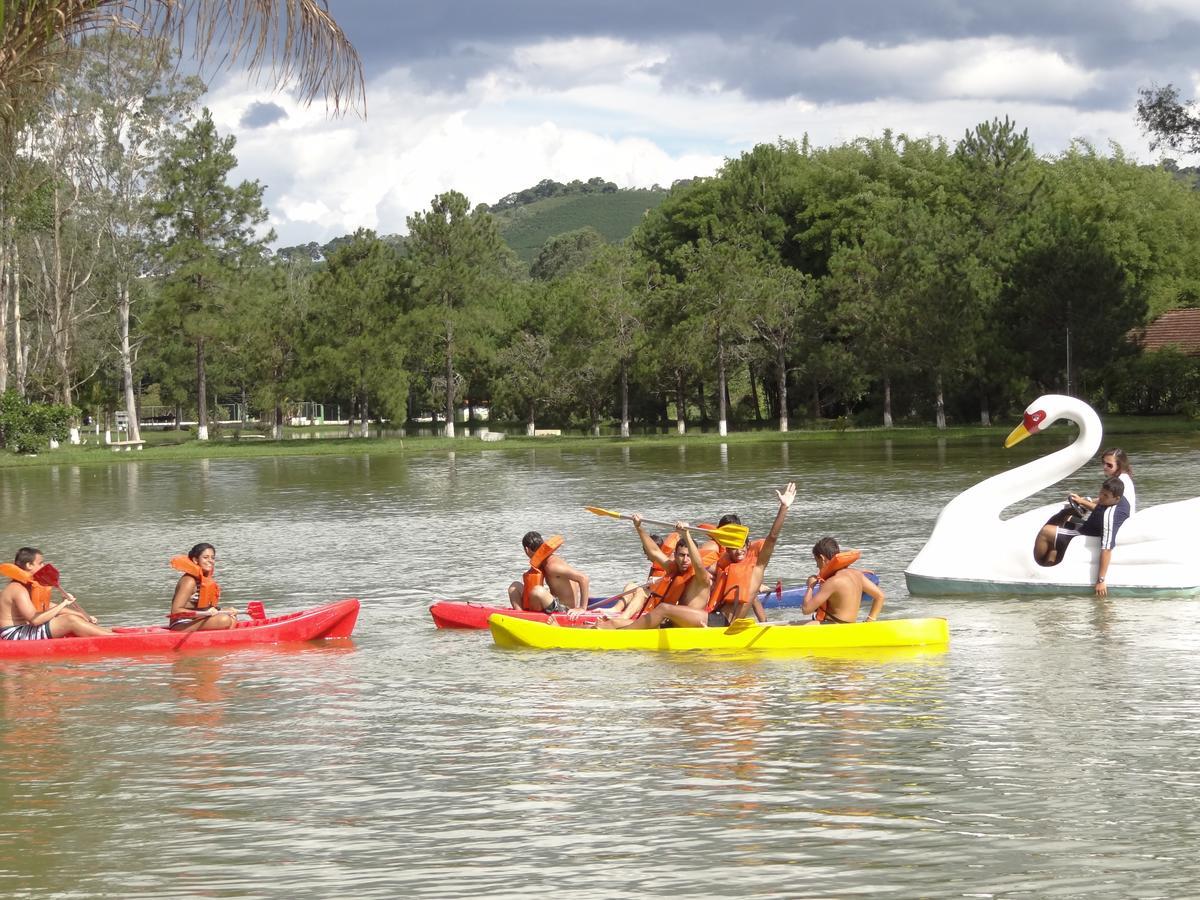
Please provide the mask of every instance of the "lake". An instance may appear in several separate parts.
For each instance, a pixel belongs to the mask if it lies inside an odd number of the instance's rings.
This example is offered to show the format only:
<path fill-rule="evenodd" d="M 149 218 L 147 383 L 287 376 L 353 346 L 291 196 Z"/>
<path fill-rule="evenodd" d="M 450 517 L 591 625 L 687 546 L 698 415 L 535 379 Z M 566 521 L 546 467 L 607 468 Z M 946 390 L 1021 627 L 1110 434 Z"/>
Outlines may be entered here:
<path fill-rule="evenodd" d="M 1181 896 L 1195 893 L 1200 741 L 1200 637 L 1196 600 L 908 596 L 902 576 L 947 500 L 984 477 L 1059 447 L 1074 433 L 1061 426 L 1005 452 L 1002 431 L 954 441 L 911 442 L 850 434 L 832 442 L 466 451 L 449 454 L 148 462 L 0 470 L 5 560 L 22 544 L 38 545 L 62 571 L 63 584 L 108 625 L 163 621 L 176 577 L 167 560 L 199 541 L 215 543 L 225 600 L 264 599 L 269 614 L 355 595 L 364 603 L 354 641 L 157 656 L 0 665 L 0 892 L 7 896 L 103 897 L 822 896 Z M 713 519 L 732 510 L 761 536 L 789 479 L 801 489 L 767 576 L 796 584 L 811 572 L 811 544 L 827 533 L 860 550 L 889 595 L 884 617 L 944 615 L 951 623 L 951 647 L 848 659 L 803 655 L 642 654 L 498 651 L 486 633 L 435 631 L 426 607 L 439 596 L 498 600 L 526 566 L 519 539 L 529 529 L 565 535 L 564 558 L 591 574 L 596 593 L 614 592 L 646 571 L 631 525 L 587 514 L 589 504 L 660 518 Z M 1195 496 L 1200 480 L 1200 435 L 1125 436 L 1142 506 Z M 1099 462 L 1015 509 L 1053 501 L 1070 489 L 1095 495 Z"/>

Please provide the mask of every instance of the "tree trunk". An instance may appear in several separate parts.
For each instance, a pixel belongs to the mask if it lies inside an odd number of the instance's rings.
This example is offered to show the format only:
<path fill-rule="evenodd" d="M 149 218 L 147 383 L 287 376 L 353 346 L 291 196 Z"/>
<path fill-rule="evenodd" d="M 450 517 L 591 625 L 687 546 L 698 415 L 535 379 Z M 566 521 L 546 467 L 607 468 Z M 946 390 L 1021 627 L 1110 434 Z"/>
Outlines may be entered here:
<path fill-rule="evenodd" d="M 528 409 L 528 414 L 526 426 L 526 436 L 533 437 L 535 434 L 536 429 L 535 416 L 535 404 L 530 401 Z"/>
<path fill-rule="evenodd" d="M 686 432 L 686 395 L 685 380 L 682 372 L 677 372 L 676 423 L 677 433 L 683 436 Z"/>
<path fill-rule="evenodd" d="M 626 362 L 622 359 L 620 370 L 621 411 L 620 434 L 621 438 L 627 438 L 630 436 L 628 368 Z"/>
<path fill-rule="evenodd" d="M 699 380 L 697 384 L 697 389 L 698 411 L 700 425 L 702 429 L 706 427 L 709 421 L 705 402 L 705 396 L 703 380 Z"/>
<path fill-rule="evenodd" d="M 747 365 L 752 403 L 754 410 L 754 420 L 756 425 L 762 425 L 762 419 L 757 382 L 752 366 L 748 363 Z"/>
<path fill-rule="evenodd" d="M 946 422 L 944 397 L 943 380 L 940 372 L 936 377 L 935 389 L 936 395 L 936 426 L 938 430 L 945 430 L 947 426 Z"/>
<path fill-rule="evenodd" d="M 446 404 L 445 413 L 446 417 L 445 436 L 451 438 L 455 437 L 454 408 L 455 404 L 453 370 L 453 324 L 447 323 L 446 375 Z"/>
<path fill-rule="evenodd" d="M 140 439 L 140 431 L 132 368 L 132 352 L 129 337 L 131 302 L 128 282 L 122 281 L 117 285 L 120 344 L 120 353 L 125 410 L 127 419 L 127 439 L 136 441 Z"/>
<path fill-rule="evenodd" d="M 369 437 L 369 425 L 370 421 L 369 408 L 369 400 L 366 391 L 364 387 L 361 408 L 360 437 L 365 439 Z"/>
<path fill-rule="evenodd" d="M 0 305 L 0 396 L 8 389 L 8 329 L 9 295 L 8 287 L 9 281 L 9 262 L 8 245 L 4 244 L 0 249 Z"/>
<path fill-rule="evenodd" d="M 779 430 L 782 434 L 788 432 L 789 428 L 787 396 L 787 382 L 786 355 L 785 347 L 780 346 L 778 350 L 777 368 L 778 372 L 778 389 Z"/>
<path fill-rule="evenodd" d="M 726 361 L 725 347 L 719 333 L 718 336 L 717 354 L 718 370 L 718 432 L 720 436 L 726 436 L 728 432 L 727 425 Z"/>
<path fill-rule="evenodd" d="M 272 439 L 276 441 L 281 441 L 283 437 L 283 423 L 284 417 L 282 404 L 277 400 L 274 405 L 273 410 L 272 435 Z"/>
<path fill-rule="evenodd" d="M 207 394 L 204 347 L 204 337 L 197 337 L 196 349 L 197 397 L 197 440 L 204 441 L 209 440 L 208 427 Z"/>
<path fill-rule="evenodd" d="M 982 392 L 980 400 L 980 414 L 981 424 L 985 427 L 990 427 L 991 425 L 989 400 L 986 392 Z"/>
<path fill-rule="evenodd" d="M 892 390 L 890 374 L 885 374 L 883 382 L 884 394 L 883 419 L 883 427 L 888 428 L 893 427 L 892 401 Z"/>
<path fill-rule="evenodd" d="M 16 388 L 19 395 L 24 399 L 27 395 L 28 355 L 29 349 L 22 337 L 22 320 L 19 259 L 19 251 L 15 243 L 12 247 L 11 262 L 11 277 L 13 320 L 13 351 L 16 374 Z"/>

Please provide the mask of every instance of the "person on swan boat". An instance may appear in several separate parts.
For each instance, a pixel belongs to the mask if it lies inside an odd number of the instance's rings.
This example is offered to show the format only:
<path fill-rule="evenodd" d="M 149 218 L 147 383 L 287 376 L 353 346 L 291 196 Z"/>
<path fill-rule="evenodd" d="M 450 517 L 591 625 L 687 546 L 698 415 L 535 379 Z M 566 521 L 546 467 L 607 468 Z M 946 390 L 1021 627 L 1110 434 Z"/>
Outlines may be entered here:
<path fill-rule="evenodd" d="M 238 609 L 220 606 L 220 587 L 214 579 L 216 551 L 212 544 L 201 543 L 194 546 L 186 556 L 175 556 L 169 564 L 182 573 L 175 588 L 170 611 L 169 629 L 179 631 L 190 631 L 232 629 L 237 625 Z"/>
<path fill-rule="evenodd" d="M 37 548 L 23 547 L 18 550 L 13 563 L 0 565 L 0 574 L 13 579 L 0 593 L 0 640 L 36 640 L 56 638 L 69 635 L 82 636 L 110 635 L 111 631 L 91 621 L 89 617 L 67 607 L 75 602 L 75 597 L 62 590 L 65 599 L 52 606 L 52 588 L 37 581 L 35 575 L 45 564 L 43 554 Z"/>
<path fill-rule="evenodd" d="M 538 531 L 529 531 L 522 537 L 522 546 L 531 566 L 518 582 L 513 582 L 508 589 L 510 604 L 514 609 L 555 613 L 562 613 L 574 608 L 586 609 L 589 596 L 589 577 L 571 566 L 556 552 L 563 542 L 562 536 L 554 535 L 544 539 Z"/>
<path fill-rule="evenodd" d="M 643 529 L 641 515 L 633 514 L 632 519 L 647 558 L 661 567 L 665 574 L 651 586 L 649 593 L 639 589 L 630 596 L 631 602 L 619 616 L 598 622 L 596 627 L 645 629 L 672 625 L 684 627 L 703 627 L 707 622 L 708 615 L 705 609 L 708 600 L 712 578 L 708 568 L 716 562 L 715 554 L 704 555 L 697 546 L 688 528 L 681 522 L 676 522 L 676 532 L 679 536 L 672 558 L 668 558 Z"/>
<path fill-rule="evenodd" d="M 758 598 L 766 567 L 772 555 L 788 512 L 796 496 L 795 482 L 791 482 L 781 491 L 775 491 L 779 501 L 779 508 L 766 538 L 751 542 L 740 548 L 726 548 L 717 561 L 715 576 L 706 610 L 708 614 L 707 625 L 723 627 L 744 616 L 753 608 L 758 613 L 761 608 Z M 724 523 L 732 521 L 732 517 L 726 516 L 720 520 Z"/>
<path fill-rule="evenodd" d="M 1116 477 L 1120 479 L 1124 486 L 1123 498 L 1129 503 L 1129 516 L 1135 515 L 1137 507 L 1135 486 L 1132 479 L 1133 471 L 1127 455 L 1122 448 L 1114 448 L 1104 451 L 1101 457 L 1103 470 L 1105 478 Z M 1097 504 L 1097 500 L 1073 494 L 1069 496 L 1072 501 L 1089 510 L 1094 510 Z"/>
<path fill-rule="evenodd" d="M 1107 596 L 1106 576 L 1119 529 L 1130 516 L 1129 502 L 1124 497 L 1124 482 L 1118 477 L 1109 477 L 1103 483 L 1093 509 L 1077 530 L 1049 524 L 1042 527 L 1035 541 L 1034 556 L 1040 566 L 1055 566 L 1061 559 L 1072 538 L 1078 535 L 1101 537 L 1097 575 L 1094 587 L 1096 596 L 1103 597 Z"/>
<path fill-rule="evenodd" d="M 872 604 L 865 621 L 875 621 L 882 610 L 886 597 L 885 592 L 862 571 L 850 567 L 859 557 L 858 551 L 842 551 L 834 538 L 826 536 L 813 546 L 812 554 L 820 574 L 808 577 L 801 612 L 814 617 L 807 624 L 844 624 L 856 622 L 864 594 L 872 599 Z M 814 589 L 819 583 L 820 591 L 814 594 Z"/>

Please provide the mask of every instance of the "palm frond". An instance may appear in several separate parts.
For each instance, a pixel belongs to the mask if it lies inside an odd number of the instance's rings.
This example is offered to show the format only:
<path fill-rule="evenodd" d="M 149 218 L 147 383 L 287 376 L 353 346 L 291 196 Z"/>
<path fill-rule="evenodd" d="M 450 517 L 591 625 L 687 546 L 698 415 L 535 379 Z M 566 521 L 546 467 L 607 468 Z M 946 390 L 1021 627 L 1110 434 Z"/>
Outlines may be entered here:
<path fill-rule="evenodd" d="M 276 91 L 292 85 L 305 103 L 322 96 L 333 115 L 351 110 L 365 114 L 365 94 L 361 62 L 355 49 L 329 13 L 327 0 L 0 0 L 0 117 L 11 125 L 23 108 L 36 103 L 39 93 L 54 82 L 56 71 L 71 48 L 90 35 L 117 30 L 170 41 L 182 52 L 189 51 L 203 65 L 212 64 L 219 69 L 242 65 L 263 75 Z"/>

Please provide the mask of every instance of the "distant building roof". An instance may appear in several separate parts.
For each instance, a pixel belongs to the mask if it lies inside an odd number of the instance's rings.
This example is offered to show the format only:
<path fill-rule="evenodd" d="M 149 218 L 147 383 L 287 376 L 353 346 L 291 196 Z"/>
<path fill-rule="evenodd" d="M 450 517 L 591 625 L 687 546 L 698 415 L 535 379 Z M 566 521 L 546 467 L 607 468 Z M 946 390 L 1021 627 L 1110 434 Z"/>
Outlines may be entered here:
<path fill-rule="evenodd" d="M 1170 310 L 1164 313 L 1148 325 L 1140 337 L 1139 342 L 1143 349 L 1149 351 L 1157 350 L 1172 346 L 1188 355 L 1200 355 L 1200 308 Z"/>

